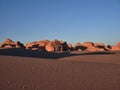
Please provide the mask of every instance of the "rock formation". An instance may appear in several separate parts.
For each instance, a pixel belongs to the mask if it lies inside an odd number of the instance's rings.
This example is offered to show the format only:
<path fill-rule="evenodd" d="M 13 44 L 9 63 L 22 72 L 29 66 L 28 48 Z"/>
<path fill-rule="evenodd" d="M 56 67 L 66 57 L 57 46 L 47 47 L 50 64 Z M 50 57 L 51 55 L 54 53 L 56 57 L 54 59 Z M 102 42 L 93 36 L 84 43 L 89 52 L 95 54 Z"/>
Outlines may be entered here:
<path fill-rule="evenodd" d="M 108 49 L 106 48 L 104 43 L 98 43 L 88 42 L 84 42 L 83 45 L 85 47 L 87 47 L 87 51 L 104 51 Z"/>
<path fill-rule="evenodd" d="M 69 51 L 73 50 L 73 48 L 72 44 L 68 43 L 70 44 L 67 45 L 69 49 Z"/>
<path fill-rule="evenodd" d="M 25 47 L 21 42 L 17 41 L 15 42 L 8 38 L 6 39 L 5 40 L 1 45 L 0 47 L 3 48 L 25 48 Z"/>
<path fill-rule="evenodd" d="M 58 51 L 68 51 L 69 48 L 66 42 L 57 40 L 56 39 L 52 41 L 46 40 L 42 40 L 37 42 L 36 40 L 36 42 L 32 42 L 28 43 L 24 46 L 26 46 L 26 49 L 37 50 L 45 50 L 49 52 Z"/>
<path fill-rule="evenodd" d="M 111 46 L 111 50 L 120 50 L 120 42 L 118 42 L 117 45 L 113 46 Z"/>
<path fill-rule="evenodd" d="M 103 51 L 116 50 L 120 50 L 120 42 L 119 42 L 114 46 L 110 46 L 112 45 L 105 46 L 105 44 L 103 43 L 98 43 L 88 42 L 84 42 L 83 44 L 79 43 L 76 43 L 76 44 L 73 48 L 72 44 L 67 44 L 67 42 L 60 40 L 56 40 L 56 39 L 52 41 L 46 40 L 36 41 L 30 42 L 25 45 L 18 41 L 12 41 L 11 39 L 7 38 L 4 42 L 0 44 L 0 48 L 24 48 L 34 50 L 44 50 L 49 52 L 60 51 L 68 51 L 75 50 L 84 51 L 82 50 L 91 51 Z"/>
<path fill-rule="evenodd" d="M 60 51 L 62 47 L 60 42 L 58 40 L 54 40 L 50 42 L 45 46 L 45 48 L 48 52 L 59 51 Z"/>
<path fill-rule="evenodd" d="M 49 40 L 43 40 L 41 41 L 36 41 L 28 43 L 25 45 L 26 49 L 37 50 L 45 50 L 45 48 L 46 44 L 50 42 Z"/>
<path fill-rule="evenodd" d="M 74 48 L 76 50 L 82 51 L 88 49 L 86 48 L 88 47 L 84 46 L 78 42 L 78 44 L 77 42 Z"/>

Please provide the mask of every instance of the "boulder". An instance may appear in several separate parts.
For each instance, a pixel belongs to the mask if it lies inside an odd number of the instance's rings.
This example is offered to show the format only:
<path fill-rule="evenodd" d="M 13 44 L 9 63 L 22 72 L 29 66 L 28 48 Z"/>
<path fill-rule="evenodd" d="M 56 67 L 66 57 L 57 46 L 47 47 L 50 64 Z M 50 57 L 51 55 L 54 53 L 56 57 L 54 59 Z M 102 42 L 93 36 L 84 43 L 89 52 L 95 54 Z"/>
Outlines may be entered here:
<path fill-rule="evenodd" d="M 86 47 L 93 47 L 94 45 L 94 43 L 92 42 L 84 42 L 82 45 Z"/>
<path fill-rule="evenodd" d="M 74 48 L 74 49 L 80 51 L 88 49 L 86 48 L 88 47 L 84 46 L 78 42 L 78 44 L 77 42 Z"/>

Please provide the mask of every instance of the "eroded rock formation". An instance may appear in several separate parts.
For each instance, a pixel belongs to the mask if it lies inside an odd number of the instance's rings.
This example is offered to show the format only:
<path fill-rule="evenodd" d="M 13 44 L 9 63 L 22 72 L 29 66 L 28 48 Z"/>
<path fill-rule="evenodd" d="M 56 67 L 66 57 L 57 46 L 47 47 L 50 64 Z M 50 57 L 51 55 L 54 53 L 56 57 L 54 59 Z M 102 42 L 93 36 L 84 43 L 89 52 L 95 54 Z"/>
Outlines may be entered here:
<path fill-rule="evenodd" d="M 11 39 L 8 38 L 6 39 L 5 40 L 0 46 L 2 48 L 25 48 L 24 44 L 20 43 L 22 42 L 16 41 L 16 42 L 11 40 Z"/>
<path fill-rule="evenodd" d="M 73 48 L 72 44 L 67 44 L 67 42 L 60 40 L 56 40 L 56 39 L 52 41 L 47 40 L 43 40 L 39 41 L 30 42 L 25 45 L 18 41 L 12 41 L 11 39 L 7 38 L 4 42 L 0 44 L 0 48 L 24 48 L 34 50 L 44 50 L 49 52 L 60 51 L 69 51 L 74 50 L 85 51 L 83 50 L 90 51 L 105 51 L 116 50 L 120 50 L 120 42 L 119 42 L 114 46 L 110 45 L 106 46 L 105 45 L 104 43 L 97 43 L 89 42 L 85 42 L 82 44 L 78 42 L 77 44 L 76 42 L 76 44 Z"/>

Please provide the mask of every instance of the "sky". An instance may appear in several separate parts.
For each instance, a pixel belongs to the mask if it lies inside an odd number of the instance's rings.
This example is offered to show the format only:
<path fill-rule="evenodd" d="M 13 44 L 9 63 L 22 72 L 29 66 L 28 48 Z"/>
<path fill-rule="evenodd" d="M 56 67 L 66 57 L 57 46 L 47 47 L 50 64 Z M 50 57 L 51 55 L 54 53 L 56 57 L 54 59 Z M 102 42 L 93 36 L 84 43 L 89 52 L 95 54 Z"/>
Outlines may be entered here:
<path fill-rule="evenodd" d="M 55 39 L 67 41 L 69 43 L 70 43 L 74 44 L 78 42 L 82 43 L 86 41 L 96 42 L 101 43 L 99 42 L 103 42 L 108 45 L 109 44 L 114 45 L 118 42 L 120 41 L 120 0 L 0 0 L 0 42 L 4 42 L 5 38 L 10 38 L 14 41 L 15 41 L 19 40 L 20 42 L 25 43 L 33 41 L 39 41 L 44 39 L 53 40 Z"/>

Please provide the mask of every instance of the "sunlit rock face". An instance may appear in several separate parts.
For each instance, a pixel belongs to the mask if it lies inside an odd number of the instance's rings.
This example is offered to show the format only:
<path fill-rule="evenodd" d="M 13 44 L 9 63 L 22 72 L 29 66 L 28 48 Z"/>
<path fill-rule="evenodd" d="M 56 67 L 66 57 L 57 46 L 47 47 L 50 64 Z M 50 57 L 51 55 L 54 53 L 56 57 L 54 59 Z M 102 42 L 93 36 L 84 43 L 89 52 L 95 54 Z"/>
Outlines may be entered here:
<path fill-rule="evenodd" d="M 50 42 L 45 46 L 45 48 L 48 52 L 59 51 L 68 51 L 69 48 L 67 43 L 63 41 L 55 40 L 54 40 Z"/>
<path fill-rule="evenodd" d="M 82 44 L 78 42 L 77 44 L 76 42 L 74 49 L 80 51 L 86 50 L 87 48 L 87 47 L 82 45 Z"/>
<path fill-rule="evenodd" d="M 50 42 L 49 40 L 42 40 L 40 41 L 36 41 L 30 42 L 25 45 L 26 49 L 37 50 L 45 50 L 45 48 L 46 44 Z"/>
<path fill-rule="evenodd" d="M 120 50 L 120 42 L 118 42 L 115 46 L 109 45 L 106 46 L 103 42 L 101 43 L 85 42 L 83 44 L 79 43 L 79 42 L 74 45 L 76 46 L 71 46 L 73 45 L 69 43 L 69 45 L 66 41 L 58 40 L 56 39 L 51 41 L 49 40 L 43 40 L 30 42 L 24 45 L 25 44 L 23 44 L 19 41 L 13 41 L 9 38 L 6 38 L 4 42 L 0 43 L 0 48 L 24 48 L 32 50 L 42 50 L 50 52 L 59 51 L 70 51 L 75 50 L 82 51 L 86 50 L 84 51 L 109 51 L 116 50 Z"/>
<path fill-rule="evenodd" d="M 11 40 L 11 39 L 8 38 L 6 39 L 5 40 L 0 46 L 2 48 L 25 48 L 25 47 L 21 42 L 17 41 L 16 42 Z"/>
<path fill-rule="evenodd" d="M 85 49 L 88 51 L 104 51 L 108 50 L 105 45 L 104 43 L 97 43 L 89 42 L 85 42 L 82 44 L 84 47 L 88 47 Z"/>
<path fill-rule="evenodd" d="M 85 42 L 81 45 L 88 47 L 93 47 L 94 45 L 94 43 L 92 42 Z"/>
<path fill-rule="evenodd" d="M 26 49 L 37 50 L 45 50 L 49 52 L 58 51 L 68 51 L 69 48 L 67 43 L 63 41 L 61 41 L 54 39 L 56 40 L 51 41 L 47 40 L 36 41 L 28 43 L 25 45 Z"/>
<path fill-rule="evenodd" d="M 111 46 L 111 50 L 120 50 L 120 42 L 118 42 L 117 45 L 113 46 Z"/>

